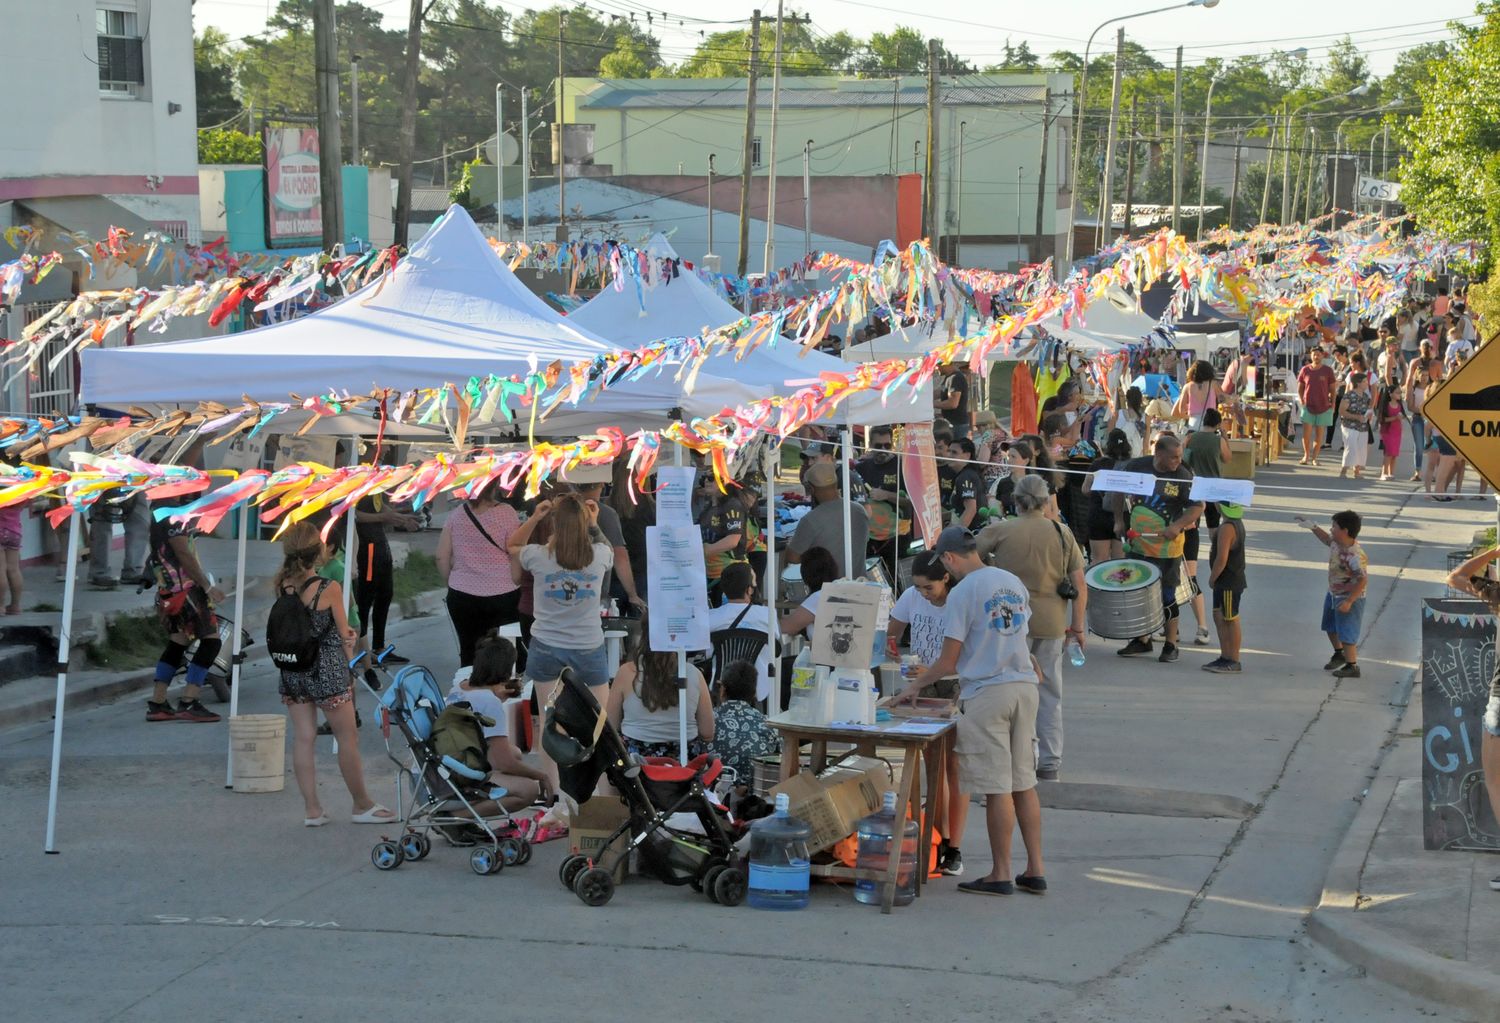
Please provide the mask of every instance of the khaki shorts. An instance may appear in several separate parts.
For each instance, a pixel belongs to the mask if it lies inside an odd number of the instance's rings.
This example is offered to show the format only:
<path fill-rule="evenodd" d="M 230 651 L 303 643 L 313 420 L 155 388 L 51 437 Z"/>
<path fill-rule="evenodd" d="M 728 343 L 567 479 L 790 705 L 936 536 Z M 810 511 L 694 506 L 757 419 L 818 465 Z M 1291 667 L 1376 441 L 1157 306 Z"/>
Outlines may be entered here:
<path fill-rule="evenodd" d="M 1004 794 L 1028 791 L 1036 786 L 1036 722 L 1039 694 L 1038 685 L 1031 681 L 988 685 L 960 704 L 955 751 L 957 756 L 961 788 L 965 793 Z"/>

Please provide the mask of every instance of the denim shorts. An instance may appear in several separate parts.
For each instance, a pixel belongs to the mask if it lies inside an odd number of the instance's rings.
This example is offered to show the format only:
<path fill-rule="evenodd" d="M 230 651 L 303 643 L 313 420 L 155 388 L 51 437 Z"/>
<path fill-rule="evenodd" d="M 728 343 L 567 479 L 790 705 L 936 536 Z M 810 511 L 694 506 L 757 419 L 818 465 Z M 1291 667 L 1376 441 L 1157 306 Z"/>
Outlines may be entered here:
<path fill-rule="evenodd" d="M 554 647 L 534 638 L 529 645 L 525 676 L 529 681 L 546 683 L 558 680 L 564 668 L 571 668 L 580 681 L 591 687 L 605 686 L 611 682 L 611 675 L 606 656 L 606 645 L 602 643 L 593 649 L 581 650 Z"/>
<path fill-rule="evenodd" d="M 1353 601 L 1350 609 L 1347 613 L 1339 611 L 1337 605 L 1345 599 L 1329 593 L 1325 595 L 1322 620 L 1322 632 L 1336 635 L 1341 644 L 1357 644 L 1359 640 L 1365 603 L 1365 598 L 1361 597 Z"/>

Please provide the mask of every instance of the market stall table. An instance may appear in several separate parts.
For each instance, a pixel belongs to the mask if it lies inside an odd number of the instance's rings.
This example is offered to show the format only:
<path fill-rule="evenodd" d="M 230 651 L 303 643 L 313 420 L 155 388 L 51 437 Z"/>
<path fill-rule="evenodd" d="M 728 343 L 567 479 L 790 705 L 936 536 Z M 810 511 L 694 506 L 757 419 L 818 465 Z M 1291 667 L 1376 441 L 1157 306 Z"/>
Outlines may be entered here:
<path fill-rule="evenodd" d="M 1278 460 L 1282 452 L 1284 440 L 1280 431 L 1280 418 L 1283 408 L 1281 404 L 1274 402 L 1245 402 L 1244 409 L 1250 428 L 1250 435 L 1256 439 L 1256 449 L 1258 461 L 1262 464 L 1267 464 Z"/>
<path fill-rule="evenodd" d="M 783 745 L 780 776 L 783 781 L 801 772 L 800 743 L 811 744 L 810 770 L 815 774 L 825 769 L 829 743 L 850 745 L 856 753 L 873 757 L 878 746 L 901 748 L 903 755 L 902 773 L 897 792 L 897 808 L 908 808 L 919 824 L 915 893 L 920 896 L 931 855 L 931 827 L 943 812 L 946 787 L 942 782 L 942 770 L 956 730 L 956 719 L 898 718 L 870 725 L 809 725 L 773 719 L 767 722 L 781 734 Z M 892 912 L 900 861 L 899 850 L 893 850 L 883 874 L 873 879 L 881 884 L 881 913 Z M 813 868 L 816 874 L 844 879 L 857 879 L 862 876 L 856 868 L 835 865 Z M 925 808 L 922 804 L 918 766 L 925 760 L 928 792 Z M 898 818 L 906 815 L 898 809 Z"/>

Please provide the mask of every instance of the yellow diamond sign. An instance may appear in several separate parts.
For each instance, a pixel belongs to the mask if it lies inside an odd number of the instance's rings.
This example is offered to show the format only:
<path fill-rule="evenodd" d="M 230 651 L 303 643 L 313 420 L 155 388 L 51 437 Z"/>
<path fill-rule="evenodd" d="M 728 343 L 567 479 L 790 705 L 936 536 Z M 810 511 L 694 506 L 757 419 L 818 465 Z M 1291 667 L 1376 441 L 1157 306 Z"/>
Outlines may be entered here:
<path fill-rule="evenodd" d="M 1480 347 L 1460 369 L 1424 399 L 1422 411 L 1428 422 L 1492 485 L 1500 491 L 1500 344 L 1493 341 Z"/>

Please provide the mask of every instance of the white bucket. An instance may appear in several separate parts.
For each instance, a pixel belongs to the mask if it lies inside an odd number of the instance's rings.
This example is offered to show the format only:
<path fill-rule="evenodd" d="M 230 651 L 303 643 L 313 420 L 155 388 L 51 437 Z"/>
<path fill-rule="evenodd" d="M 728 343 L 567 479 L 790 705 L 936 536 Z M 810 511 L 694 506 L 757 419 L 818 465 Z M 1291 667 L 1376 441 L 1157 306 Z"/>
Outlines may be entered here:
<path fill-rule="evenodd" d="M 279 792 L 283 790 L 285 782 L 285 742 L 287 718 L 279 714 L 254 714 L 233 716 L 229 721 L 233 772 L 233 791 L 249 793 Z"/>

